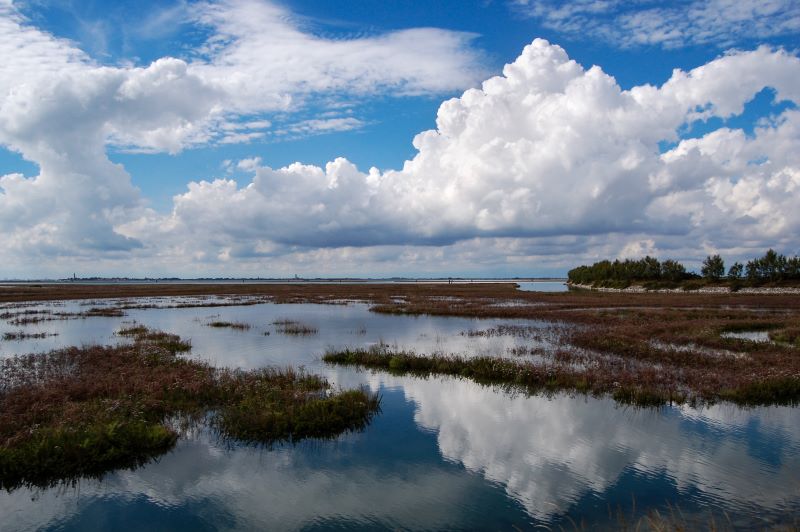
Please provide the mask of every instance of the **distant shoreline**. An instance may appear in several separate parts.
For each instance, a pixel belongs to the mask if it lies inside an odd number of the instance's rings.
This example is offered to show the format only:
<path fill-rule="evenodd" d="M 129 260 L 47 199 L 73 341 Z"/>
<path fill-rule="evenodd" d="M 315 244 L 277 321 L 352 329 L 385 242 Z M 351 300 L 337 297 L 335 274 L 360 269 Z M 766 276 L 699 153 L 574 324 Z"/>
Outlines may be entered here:
<path fill-rule="evenodd" d="M 794 286 L 781 287 L 777 286 L 747 287 L 740 287 L 734 290 L 729 286 L 709 286 L 689 289 L 684 287 L 670 288 L 647 288 L 641 285 L 632 285 L 624 288 L 602 287 L 597 287 L 589 285 L 567 282 L 567 286 L 571 288 L 601 292 L 624 293 L 673 293 L 690 294 L 694 293 L 701 294 L 770 294 L 787 295 L 800 294 L 800 287 Z"/>
<path fill-rule="evenodd" d="M 27 285 L 36 284 L 59 285 L 118 285 L 129 284 L 136 285 L 159 284 L 198 284 L 202 285 L 231 284 L 411 284 L 430 283 L 437 284 L 460 283 L 530 283 L 567 282 L 567 278 L 543 278 L 539 277 L 521 278 L 478 278 L 447 277 L 443 278 L 200 278 L 192 279 L 170 278 L 88 278 L 66 279 L 34 279 L 28 280 L 18 279 L 0 280 L 0 285 Z"/>
<path fill-rule="evenodd" d="M 321 300 L 358 298 L 366 300 L 375 300 L 381 297 L 389 298 L 396 294 L 434 294 L 448 295 L 461 292 L 466 296 L 509 297 L 520 292 L 516 289 L 521 281 L 513 280 L 502 281 L 454 282 L 450 284 L 446 281 L 407 282 L 337 282 L 333 281 L 303 282 L 153 282 L 36 282 L 0 283 L 0 302 L 147 297 L 215 296 L 215 295 L 274 298 L 288 302 L 316 302 Z"/>

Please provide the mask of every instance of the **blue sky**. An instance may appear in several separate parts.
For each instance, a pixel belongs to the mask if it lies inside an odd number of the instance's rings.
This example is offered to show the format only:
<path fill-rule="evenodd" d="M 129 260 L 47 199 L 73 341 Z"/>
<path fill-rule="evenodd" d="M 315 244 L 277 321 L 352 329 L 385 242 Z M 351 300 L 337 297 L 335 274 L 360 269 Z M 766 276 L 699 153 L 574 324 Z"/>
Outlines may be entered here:
<path fill-rule="evenodd" d="M 551 275 L 590 259 L 655 253 L 695 263 L 711 251 L 740 259 L 768 246 L 797 254 L 796 215 L 783 211 L 779 198 L 795 199 L 796 157 L 768 143 L 794 146 L 798 77 L 792 77 L 800 41 L 800 9 L 794 1 L 746 2 L 658 2 L 514 0 L 409 1 L 237 0 L 178 2 L 10 1 L 0 3 L 3 36 L 15 58 L 0 76 L 7 123 L 14 125 L 18 104 L 45 111 L 0 133 L 0 185 L 0 227 L 13 237 L 0 252 L 7 265 L 0 278 L 27 274 L 49 276 L 66 269 L 105 275 L 279 275 L 297 271 L 321 275 Z M 491 78 L 517 60 L 521 73 L 504 75 L 513 87 L 486 96 L 496 108 L 466 100 L 440 111 L 440 105 Z M 591 125 L 612 130 L 642 120 L 596 148 Z M 411 144 L 417 133 L 436 129 L 449 145 Z M 561 185 L 598 190 L 575 202 L 562 197 Z M 449 113 L 457 107 L 469 126 L 448 134 Z M 562 81 L 554 64 L 567 68 L 571 59 L 583 68 Z M 598 124 L 592 114 L 574 111 L 584 105 L 598 106 Z M 536 39 L 548 41 L 526 55 L 522 50 Z M 612 87 L 590 74 L 597 64 Z M 496 122 L 491 114 L 521 108 Z M 650 84 L 659 97 L 639 97 Z M 559 153 L 558 164 L 538 153 Z M 410 208 L 386 204 L 393 196 Z M 783 192 L 770 197 L 777 181 Z M 727 231 L 733 220 L 742 231 Z"/>

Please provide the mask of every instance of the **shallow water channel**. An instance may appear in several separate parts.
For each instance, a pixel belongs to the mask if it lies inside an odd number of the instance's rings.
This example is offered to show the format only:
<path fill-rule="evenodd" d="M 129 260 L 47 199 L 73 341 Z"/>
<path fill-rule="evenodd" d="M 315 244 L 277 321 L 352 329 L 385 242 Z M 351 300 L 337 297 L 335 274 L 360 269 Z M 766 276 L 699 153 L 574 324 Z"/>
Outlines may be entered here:
<path fill-rule="evenodd" d="M 0 341 L 0 357 L 43 351 L 62 346 L 124 341 L 113 332 L 134 322 L 180 335 L 193 341 L 192 357 L 229 367 L 302 366 L 342 387 L 368 386 L 382 395 L 382 411 L 363 432 L 346 434 L 333 441 L 307 441 L 268 449 L 231 445 L 203 429 L 183 437 L 173 451 L 137 470 L 109 473 L 102 481 L 87 480 L 53 489 L 0 492 L 0 529 L 78 530 L 122 528 L 128 530 L 307 529 L 347 527 L 366 529 L 529 529 L 541 524 L 571 529 L 581 521 L 589 528 L 618 528 L 620 518 L 633 522 L 651 508 L 688 523 L 725 523 L 750 528 L 792 521 L 800 511 L 800 409 L 785 407 L 742 409 L 725 404 L 707 408 L 669 407 L 657 410 L 622 407 L 609 400 L 581 396 L 525 397 L 460 379 L 400 377 L 327 365 L 320 358 L 327 348 L 368 346 L 380 342 L 414 351 L 510 356 L 511 349 L 537 342 L 546 348 L 548 337 L 477 336 L 466 333 L 511 324 L 549 329 L 546 322 L 382 315 L 359 303 L 327 305 L 262 303 L 248 306 L 129 309 L 126 316 L 45 321 L 18 327 L 0 320 L 0 332 L 58 333 L 44 338 Z M 6 305 L 0 313 L 27 310 L 74 312 L 119 303 L 95 301 L 46 304 L 18 309 Z M 316 335 L 285 335 L 273 322 L 289 319 L 317 329 Z M 243 322 L 252 326 L 245 330 L 208 327 L 211 321 Z M 123 302 L 166 305 L 198 299 L 154 299 Z"/>

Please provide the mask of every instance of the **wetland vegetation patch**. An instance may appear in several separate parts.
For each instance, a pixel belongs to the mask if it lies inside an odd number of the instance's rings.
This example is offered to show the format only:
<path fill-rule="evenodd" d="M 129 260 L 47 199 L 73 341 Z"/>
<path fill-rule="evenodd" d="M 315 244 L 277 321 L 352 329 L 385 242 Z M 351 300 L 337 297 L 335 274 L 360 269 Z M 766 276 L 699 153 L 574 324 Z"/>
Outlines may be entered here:
<path fill-rule="evenodd" d="M 295 320 L 285 319 L 281 319 L 273 322 L 272 325 L 276 326 L 276 331 L 282 334 L 302 336 L 310 335 L 314 335 L 318 333 L 318 328 Z"/>
<path fill-rule="evenodd" d="M 226 439 L 267 445 L 306 438 L 328 438 L 366 426 L 379 409 L 379 396 L 363 390 L 335 391 L 324 378 L 295 370 L 269 368 L 250 371 L 222 369 L 178 356 L 191 345 L 174 335 L 137 326 L 117 332 L 134 340 L 129 345 L 73 347 L 45 353 L 11 357 L 0 362 L 0 487 L 9 490 L 24 486 L 49 486 L 83 477 L 96 477 L 114 469 L 137 467 L 170 450 L 180 435 L 177 422 L 206 423 Z"/>
<path fill-rule="evenodd" d="M 251 327 L 251 325 L 246 323 L 241 322 L 221 321 L 213 321 L 206 324 L 208 326 L 214 328 L 229 328 L 237 330 L 249 330 Z"/>
<path fill-rule="evenodd" d="M 424 355 L 379 345 L 366 349 L 347 349 L 327 352 L 323 358 L 325 362 L 424 376 L 435 374 L 465 377 L 481 383 L 502 385 L 530 393 L 563 391 L 610 396 L 622 403 L 644 406 L 657 406 L 670 403 L 709 404 L 725 400 L 747 406 L 782 404 L 797 404 L 800 400 L 800 353 L 790 343 L 780 344 L 721 337 L 723 330 L 754 326 L 752 321 L 736 321 L 726 312 L 720 315 L 703 311 L 644 311 L 633 311 L 623 316 L 618 313 L 582 317 L 589 323 L 561 329 L 559 334 L 550 336 L 551 347 L 532 351 L 540 359 L 535 361 L 515 360 L 491 356 L 468 357 L 438 354 Z M 794 329 L 783 326 L 792 320 L 768 315 L 755 327 L 790 339 Z M 485 332 L 494 335 L 502 331 L 509 335 L 520 334 L 516 328 L 496 327 Z"/>
<path fill-rule="evenodd" d="M 28 333 L 24 331 L 12 331 L 8 332 L 5 332 L 1 338 L 5 341 L 19 341 L 29 339 L 41 339 L 46 338 L 52 336 L 57 336 L 59 333 L 50 333 L 44 332 L 32 333 Z"/>

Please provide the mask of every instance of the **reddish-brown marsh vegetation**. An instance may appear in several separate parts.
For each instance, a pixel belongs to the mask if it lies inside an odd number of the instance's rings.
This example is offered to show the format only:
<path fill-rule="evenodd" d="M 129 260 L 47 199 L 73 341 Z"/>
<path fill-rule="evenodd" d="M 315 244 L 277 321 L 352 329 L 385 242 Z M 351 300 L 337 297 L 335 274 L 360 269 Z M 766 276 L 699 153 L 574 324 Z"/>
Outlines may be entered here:
<path fill-rule="evenodd" d="M 730 400 L 742 404 L 792 403 L 800 399 L 800 296 L 776 294 L 698 293 L 602 293 L 587 291 L 560 293 L 521 292 L 511 283 L 418 284 L 115 285 L 19 287 L 0 289 L 0 301 L 33 296 L 37 299 L 123 297 L 142 295 L 216 295 L 263 297 L 278 303 L 335 303 L 354 300 L 369 303 L 373 311 L 394 314 L 425 314 L 451 316 L 536 319 L 562 325 L 555 334 L 558 348 L 542 354 L 535 346 L 529 351 L 545 356 L 546 370 L 564 376 L 575 374 L 575 383 L 564 388 L 611 393 L 621 400 L 644 403 L 646 399 L 700 401 Z M 766 330 L 773 342 L 757 342 L 723 336 L 724 332 Z"/>
<path fill-rule="evenodd" d="M 362 428 L 378 409 L 378 397 L 363 390 L 334 392 L 323 378 L 292 370 L 263 369 L 254 371 L 223 370 L 177 356 L 178 352 L 187 350 L 190 346 L 175 335 L 136 327 L 118 332 L 134 339 L 132 345 L 76 347 L 46 353 L 14 357 L 0 361 L 0 487 L 11 489 L 23 485 L 45 486 L 83 476 L 98 476 L 109 470 L 140 465 L 172 448 L 179 435 L 172 422 L 177 419 L 209 422 L 225 438 L 263 444 L 312 437 L 333 437 L 344 431 Z"/>

